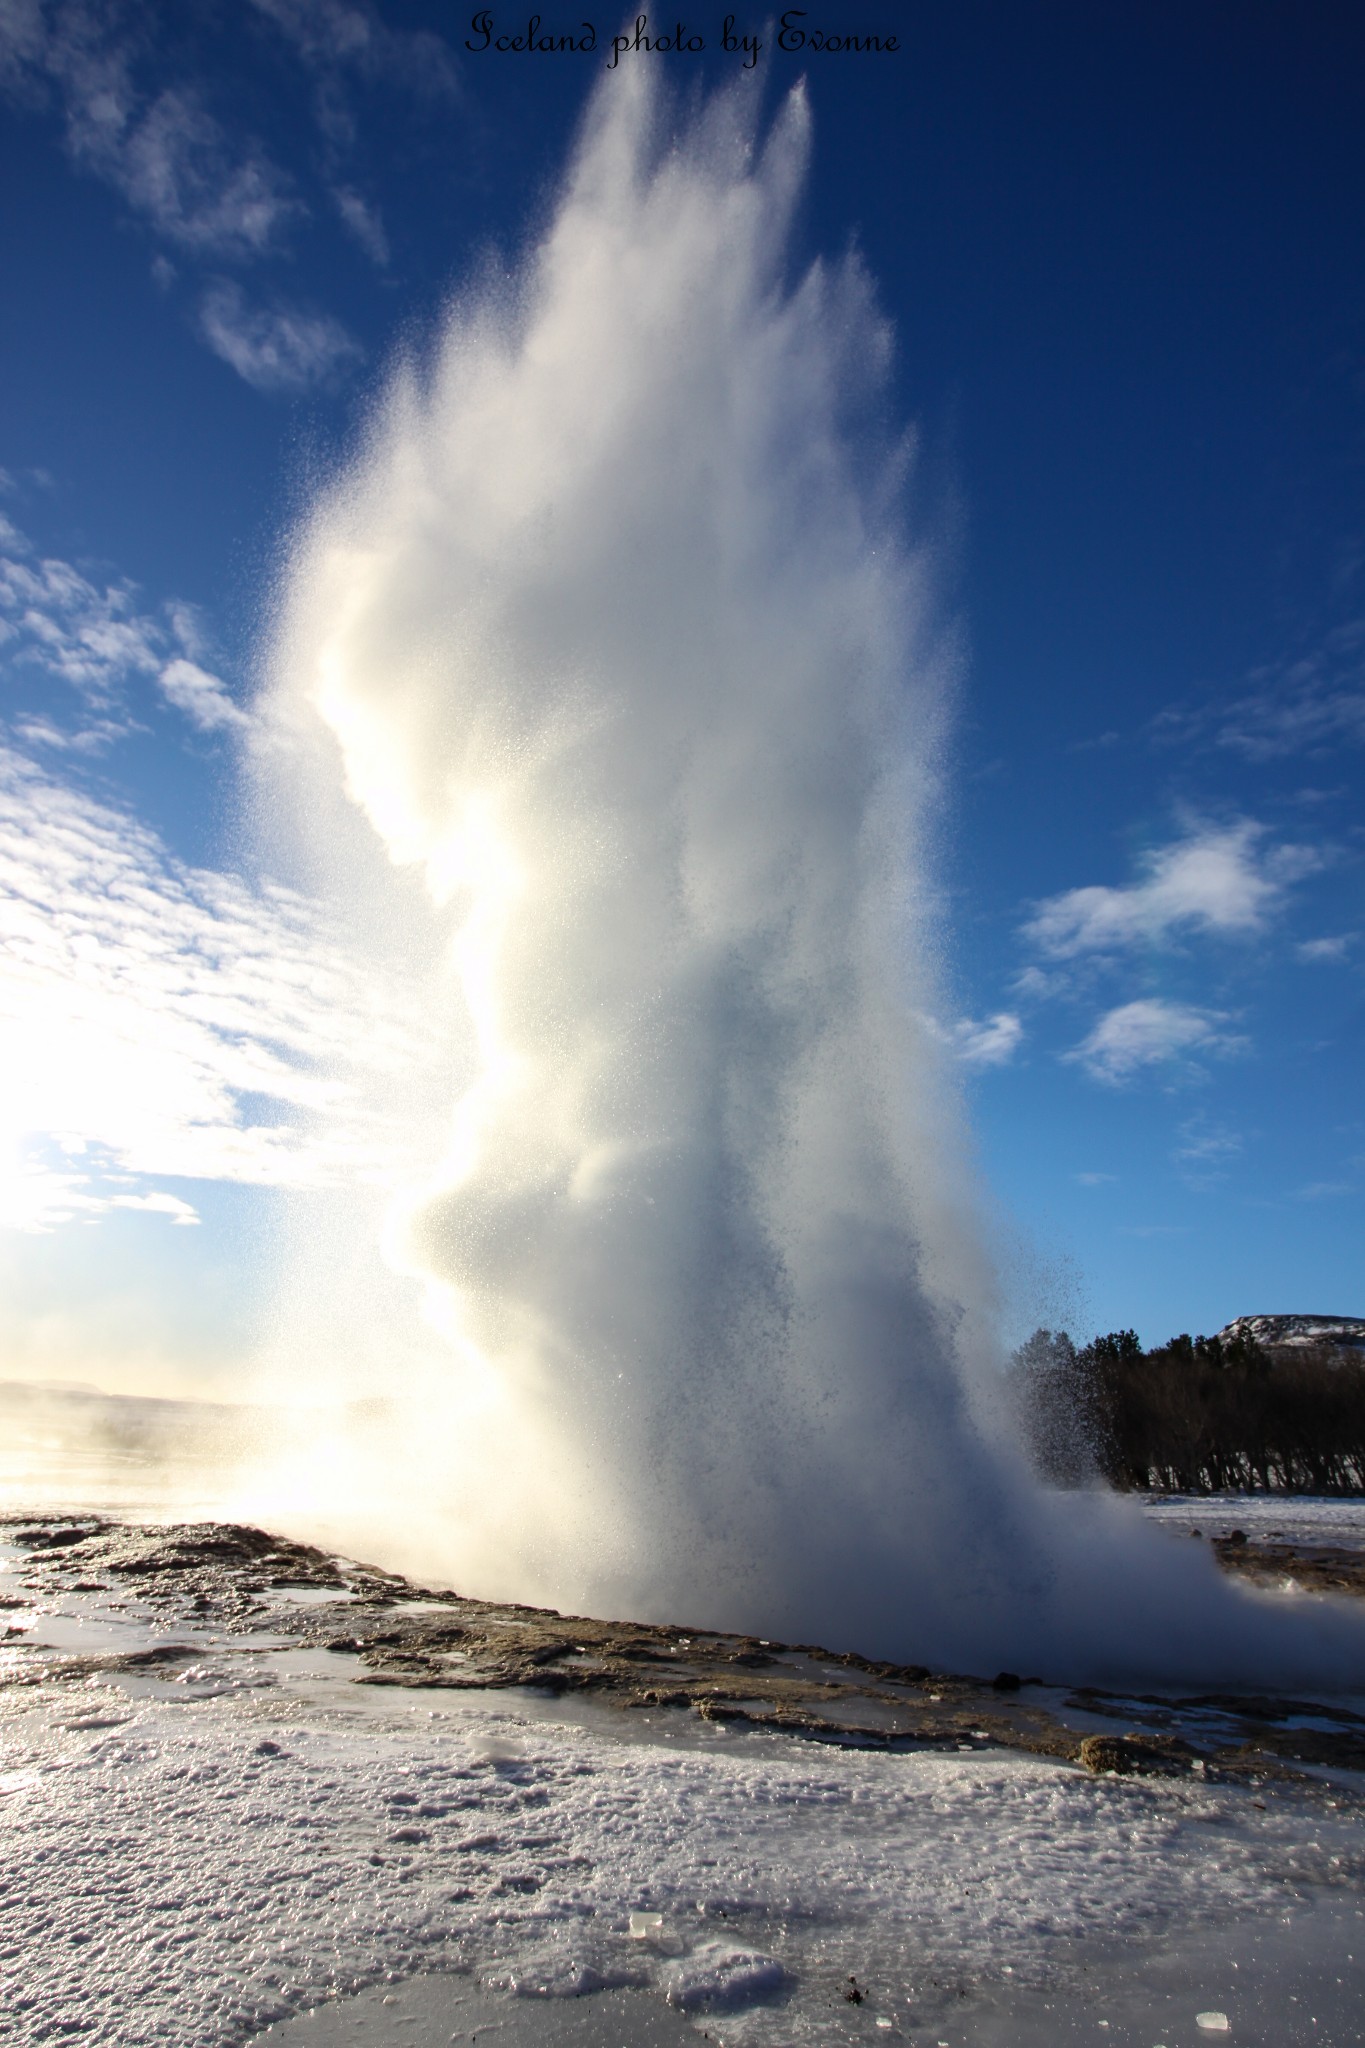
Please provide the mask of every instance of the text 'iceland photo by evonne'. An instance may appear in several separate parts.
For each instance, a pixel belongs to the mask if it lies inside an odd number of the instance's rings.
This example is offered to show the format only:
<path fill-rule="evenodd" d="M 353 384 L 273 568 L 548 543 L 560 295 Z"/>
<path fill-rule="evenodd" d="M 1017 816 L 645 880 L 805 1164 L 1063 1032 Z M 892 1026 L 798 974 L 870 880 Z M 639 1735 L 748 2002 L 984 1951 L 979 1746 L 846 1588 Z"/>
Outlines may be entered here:
<path fill-rule="evenodd" d="M 518 18 L 516 26 L 508 27 L 492 9 L 481 8 L 472 15 L 463 48 L 474 54 L 495 53 L 529 56 L 594 55 L 601 51 L 612 70 L 626 57 L 641 55 L 696 56 L 713 49 L 741 59 L 744 69 L 754 69 L 767 48 L 787 56 L 897 54 L 902 49 L 902 37 L 894 30 L 861 32 L 846 25 L 833 29 L 811 21 L 808 10 L 790 9 L 763 33 L 737 26 L 737 14 L 727 12 L 709 31 L 672 17 L 657 17 L 655 24 L 643 10 L 621 33 L 600 36 L 595 22 L 582 19 L 569 28 L 548 26 L 540 13 Z"/>

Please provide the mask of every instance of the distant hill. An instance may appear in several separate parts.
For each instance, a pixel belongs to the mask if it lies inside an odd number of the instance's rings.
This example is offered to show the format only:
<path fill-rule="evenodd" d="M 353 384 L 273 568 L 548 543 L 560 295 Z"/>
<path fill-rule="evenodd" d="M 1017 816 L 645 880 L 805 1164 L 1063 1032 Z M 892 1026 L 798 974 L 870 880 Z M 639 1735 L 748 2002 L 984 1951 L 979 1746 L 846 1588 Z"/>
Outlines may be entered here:
<path fill-rule="evenodd" d="M 1238 1338 L 1251 1340 L 1268 1349 L 1320 1347 L 1365 1351 L 1365 1318 L 1304 1314 L 1255 1314 L 1237 1317 L 1216 1334 L 1222 1343 Z"/>
<path fill-rule="evenodd" d="M 0 1381 L 0 1509 L 23 1511 L 39 1501 L 71 1508 L 117 1509 L 130 1506 L 139 1512 L 153 1512 L 187 1491 L 197 1503 L 213 1499 L 221 1475 L 248 1460 L 256 1444 L 280 1441 L 278 1420 L 262 1410 L 211 1402 L 115 1395 L 75 1383 Z"/>

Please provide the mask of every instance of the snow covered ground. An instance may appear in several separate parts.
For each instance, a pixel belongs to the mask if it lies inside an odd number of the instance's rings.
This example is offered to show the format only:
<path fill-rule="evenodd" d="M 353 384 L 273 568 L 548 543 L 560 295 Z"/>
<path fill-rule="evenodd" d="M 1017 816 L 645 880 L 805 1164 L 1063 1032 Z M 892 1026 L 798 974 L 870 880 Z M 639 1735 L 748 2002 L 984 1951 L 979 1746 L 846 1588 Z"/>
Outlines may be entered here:
<path fill-rule="evenodd" d="M 874 1754 L 706 1724 L 673 1712 L 630 1716 L 539 1702 L 534 1694 L 452 1694 L 357 1686 L 357 1659 L 294 1647 L 278 1635 L 234 1640 L 74 1587 L 1 1649 L 0 1802 L 0 2035 L 15 2041 L 223 2048 L 268 2034 L 271 2042 L 536 2042 L 643 2043 L 703 2036 L 737 2048 L 904 2039 L 959 2048 L 1080 2040 L 1155 2045 L 1224 2037 L 1197 2027 L 1199 2011 L 1223 2011 L 1237 2042 L 1357 2044 L 1365 2001 L 1365 1847 L 1360 1779 L 1324 1773 L 1247 1788 L 1183 1778 L 1096 1777 L 1065 1763 L 998 1752 Z M 166 1640 L 194 1645 L 193 1658 L 72 1681 L 37 1645 L 68 1653 Z M 634 2001 L 577 2000 L 597 1987 L 635 1987 Z"/>
<path fill-rule="evenodd" d="M 1341 1546 L 1365 1551 L 1365 1499 L 1335 1496 L 1315 1497 L 1262 1493 L 1258 1494 L 1162 1495 L 1142 1500 L 1143 1510 L 1151 1519 L 1179 1530 L 1198 1529 L 1209 1538 L 1240 1529 L 1252 1540 Z"/>

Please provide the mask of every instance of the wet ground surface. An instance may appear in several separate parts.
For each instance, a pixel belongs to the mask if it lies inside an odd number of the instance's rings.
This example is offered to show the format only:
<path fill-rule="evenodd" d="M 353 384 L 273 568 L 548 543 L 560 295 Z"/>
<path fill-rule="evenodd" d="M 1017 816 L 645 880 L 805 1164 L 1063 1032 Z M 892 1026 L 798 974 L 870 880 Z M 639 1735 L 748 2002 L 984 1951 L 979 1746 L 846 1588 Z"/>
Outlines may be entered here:
<path fill-rule="evenodd" d="M 152 1526 L 62 1515 L 0 1518 L 0 1533 L 22 1563 L 0 1593 L 0 1651 L 28 1649 L 27 1657 L 0 1659 L 0 1684 L 86 1680 L 106 1674 L 175 1669 L 183 1684 L 213 1687 L 215 1664 L 295 1651 L 330 1659 L 358 1685 L 442 1693 L 528 1692 L 571 1709 L 575 1704 L 680 1724 L 722 1724 L 861 1748 L 967 1750 L 990 1747 L 1074 1761 L 1098 1772 L 1203 1775 L 1227 1782 L 1365 1769 L 1365 1716 L 1354 1703 L 1239 1694 L 1133 1695 L 1051 1685 L 1044 1674 L 998 1673 L 983 1679 L 748 1637 L 576 1618 L 534 1608 L 464 1599 L 251 1527 L 216 1523 Z M 1290 1575 L 1278 1549 L 1290 1550 L 1299 1583 L 1356 1589 L 1361 1579 L 1301 1545 L 1271 1548 L 1232 1535 L 1211 1539 L 1228 1568 L 1277 1584 Z"/>
<path fill-rule="evenodd" d="M 707 2038 L 683 2015 L 647 1992 L 623 1987 L 565 2001 L 513 2001 L 484 1992 L 468 1979 L 450 1975 L 426 1975 L 323 2007 L 271 2029 L 258 2039 L 272 2048 L 370 2048 L 370 2044 L 403 2043 L 405 2048 L 448 2048 L 448 2044 L 486 2044 L 486 2048 L 682 2048 Z"/>
<path fill-rule="evenodd" d="M 1064 1989 L 997 1986 L 967 2010 L 940 2016 L 927 2036 L 912 2013 L 883 2010 L 876 1983 L 849 1978 L 841 1994 L 847 2020 L 852 2006 L 868 2041 L 932 2040 L 935 2048 L 1070 2048 L 1099 2043 L 1105 2048 L 1185 2048 L 1185 2044 L 1227 2042 L 1241 2048 L 1346 2048 L 1362 2039 L 1362 1999 L 1365 1995 L 1365 1911 L 1357 1901 L 1330 1900 L 1303 1914 L 1190 1940 L 1173 1940 L 1156 1956 L 1127 1956 L 1120 1944 L 1098 1945 L 1077 1962 Z M 461 1975 L 422 1975 L 318 2008 L 257 2037 L 266 2048 L 447 2048 L 447 2044 L 486 2044 L 486 2048 L 659 2048 L 720 2037 L 642 1991 L 614 1990 L 567 2001 L 508 2002 Z"/>
<path fill-rule="evenodd" d="M 1226 2042 L 1241 2048 L 1319 2048 L 1359 2042 L 1365 2034 L 1365 1915 L 1358 1901 L 1329 1900 L 1308 1913 L 1166 1942 L 1156 1955 L 1126 1956 L 1121 1949 L 1097 1950 L 1064 1992 L 1026 1989 L 1003 1995 L 998 1988 L 972 2015 L 970 2048 L 1072 2048 L 1101 2042 L 1105 2048 L 1185 2048 L 1185 2044 Z"/>

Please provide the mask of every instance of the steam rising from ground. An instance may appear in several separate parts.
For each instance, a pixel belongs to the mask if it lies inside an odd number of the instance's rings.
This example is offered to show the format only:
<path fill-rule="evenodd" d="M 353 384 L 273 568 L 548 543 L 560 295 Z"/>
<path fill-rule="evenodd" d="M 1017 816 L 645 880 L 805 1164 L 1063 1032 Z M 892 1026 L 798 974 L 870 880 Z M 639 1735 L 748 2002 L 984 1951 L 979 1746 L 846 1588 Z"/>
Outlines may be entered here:
<path fill-rule="evenodd" d="M 938 1009 L 929 849 L 951 650 L 933 628 L 926 556 L 906 546 L 896 510 L 906 451 L 876 431 L 890 340 L 856 260 L 787 282 L 786 249 L 809 149 L 806 102 L 794 93 L 760 149 L 740 98 L 721 99 L 672 147 L 642 77 L 613 76 L 597 100 L 552 225 L 513 283 L 493 282 L 451 312 L 433 362 L 397 374 L 361 453 L 299 537 L 285 592 L 265 716 L 267 789 L 317 821 L 311 846 L 382 947 L 427 950 L 431 1001 L 449 1013 L 451 1117 L 426 1122 L 431 1173 L 389 1211 L 383 1301 L 355 1292 L 358 1248 L 310 1245 L 294 1283 L 311 1305 L 348 1286 L 334 1357 L 393 1355 L 388 1420 L 336 1431 L 289 1472 L 299 1519 L 462 1587 L 602 1613 L 693 1621 L 971 1667 L 1260 1675 L 1361 1670 L 1365 1639 L 1326 1608 L 1276 1617 L 1097 1501 L 1049 1509 L 988 1419 L 991 1283 L 974 1224 L 963 1130 L 941 1043 L 915 1018 Z M 298 1316 L 280 1338 L 298 1387 Z"/>

